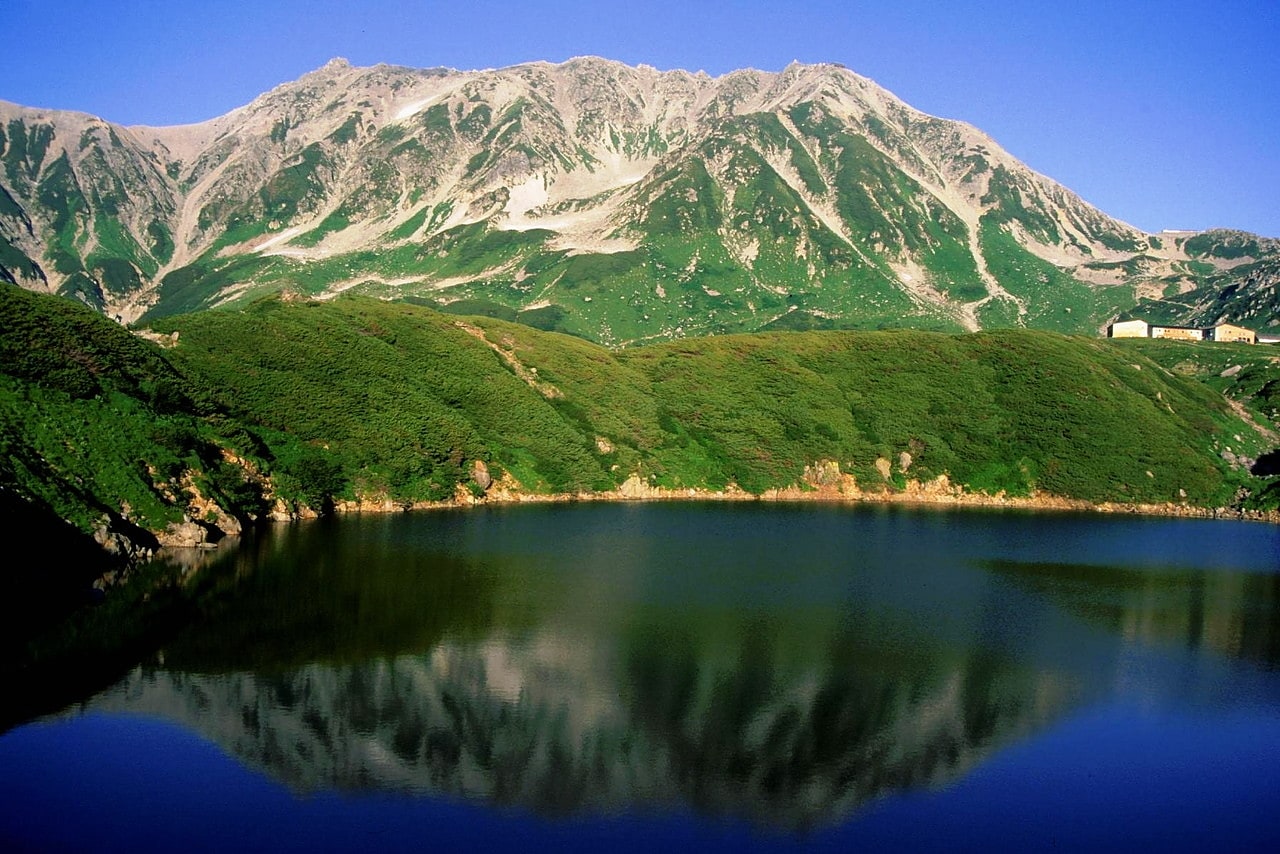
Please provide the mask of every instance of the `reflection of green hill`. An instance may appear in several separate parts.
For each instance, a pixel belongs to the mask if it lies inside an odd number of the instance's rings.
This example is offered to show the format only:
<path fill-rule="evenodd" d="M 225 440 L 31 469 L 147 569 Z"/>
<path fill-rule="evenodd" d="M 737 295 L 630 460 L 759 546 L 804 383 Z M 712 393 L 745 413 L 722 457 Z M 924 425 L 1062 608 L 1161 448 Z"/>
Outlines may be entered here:
<path fill-rule="evenodd" d="M 211 675 L 143 668 L 88 704 L 91 709 L 151 712 L 182 722 L 294 787 L 408 790 L 509 804 L 555 814 L 651 808 L 677 804 L 793 828 L 833 822 L 883 792 L 948 781 L 1002 745 L 1045 725 L 1063 711 L 1071 693 L 1058 678 L 1031 673 L 981 653 L 945 651 L 902 637 L 870 637 L 821 626 L 762 626 L 746 621 L 727 638 L 722 624 L 714 638 L 698 635 L 692 622 L 673 633 L 658 623 L 635 626 L 621 641 L 558 634 L 550 628 L 468 642 L 446 638 L 427 653 L 354 664 L 312 664 L 272 673 L 233 672 Z M 809 627 L 821 636 L 799 650 L 794 640 Z"/>
<path fill-rule="evenodd" d="M 1223 655 L 1280 665 L 1280 575 L 1174 570 L 1149 570 L 1091 565 L 998 560 L 984 563 L 990 568 L 1049 598 L 1070 612 L 1133 640 L 1177 642 L 1192 648 L 1207 648 Z"/>
<path fill-rule="evenodd" d="M 493 578 L 475 570 L 463 558 L 372 536 L 340 536 L 320 525 L 289 529 L 274 537 L 251 541 L 222 564 L 208 567 L 199 578 L 208 588 L 195 597 L 200 623 L 164 650 L 169 665 L 193 672 L 218 672 L 248 668 L 256 672 L 288 670 L 316 660 L 339 664 L 429 648 L 448 631 L 465 633 L 492 623 Z"/>

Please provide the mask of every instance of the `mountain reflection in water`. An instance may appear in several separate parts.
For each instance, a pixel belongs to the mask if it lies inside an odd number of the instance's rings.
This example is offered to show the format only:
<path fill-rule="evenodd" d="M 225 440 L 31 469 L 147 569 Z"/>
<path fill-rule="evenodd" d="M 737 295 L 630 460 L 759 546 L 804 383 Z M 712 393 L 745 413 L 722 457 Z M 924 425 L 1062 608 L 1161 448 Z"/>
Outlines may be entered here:
<path fill-rule="evenodd" d="M 391 790 L 514 806 L 552 815 L 691 809 L 794 830 L 837 823 L 886 792 L 944 785 L 998 750 L 1042 731 L 1078 707 L 1118 690 L 1114 674 L 1137 665 L 1151 682 L 1173 668 L 1179 689 L 1195 696 L 1246 687 L 1275 703 L 1275 681 L 1255 667 L 1274 668 L 1280 611 L 1275 574 L 1097 566 L 1073 519 L 690 506 L 565 508 L 349 519 L 290 529 L 203 571 L 202 619 L 148 663 L 78 709 L 153 714 L 180 723 L 297 790 Z M 1083 563 L 1053 563 L 1059 554 Z M 1171 659 L 1167 641 L 1182 642 Z"/>
<path fill-rule="evenodd" d="M 141 667 L 86 708 L 159 714 L 200 732 L 240 758 L 303 790 L 384 788 L 461 796 L 558 814 L 583 810 L 611 812 L 646 805 L 679 805 L 799 827 L 838 818 L 866 799 L 892 789 L 945 782 L 999 745 L 1039 727 L 1062 708 L 1066 692 L 1051 676 L 1030 674 L 994 660 L 949 661 L 939 656 L 913 663 L 909 674 L 874 659 L 884 651 L 851 645 L 837 655 L 847 667 L 806 668 L 799 660 L 780 660 L 767 637 L 743 636 L 741 660 L 718 661 L 712 650 L 648 646 L 612 651 L 548 634 L 518 640 L 495 638 L 475 644 L 440 643 L 427 654 L 342 666 L 311 664 L 282 674 L 198 674 Z"/>

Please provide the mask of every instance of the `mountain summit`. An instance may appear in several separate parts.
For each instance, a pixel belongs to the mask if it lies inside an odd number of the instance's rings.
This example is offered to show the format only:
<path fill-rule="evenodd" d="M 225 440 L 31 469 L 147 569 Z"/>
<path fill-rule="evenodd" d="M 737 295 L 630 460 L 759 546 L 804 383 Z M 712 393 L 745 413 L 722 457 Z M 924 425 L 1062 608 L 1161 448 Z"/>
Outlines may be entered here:
<path fill-rule="evenodd" d="M 945 329 L 1023 326 L 1089 332 L 1146 298 L 1218 292 L 1247 276 L 1272 288 L 1280 242 L 1234 232 L 1145 234 L 1094 209 L 1065 188 L 1026 167 L 973 126 L 921 114 L 876 84 L 838 65 L 791 65 L 777 74 L 745 69 L 716 78 L 582 57 L 558 65 L 540 62 L 487 71 L 352 66 L 340 58 L 213 121 L 175 128 L 120 127 L 84 114 L 31 109 L 0 102 L 0 278 L 29 288 L 71 295 L 125 321 L 241 302 L 284 289 L 323 297 L 349 290 L 428 303 L 452 311 L 496 315 L 616 344 L 718 332 L 784 328 L 912 326 Z M 1252 298 L 1233 320 L 1258 326 L 1275 302 Z"/>

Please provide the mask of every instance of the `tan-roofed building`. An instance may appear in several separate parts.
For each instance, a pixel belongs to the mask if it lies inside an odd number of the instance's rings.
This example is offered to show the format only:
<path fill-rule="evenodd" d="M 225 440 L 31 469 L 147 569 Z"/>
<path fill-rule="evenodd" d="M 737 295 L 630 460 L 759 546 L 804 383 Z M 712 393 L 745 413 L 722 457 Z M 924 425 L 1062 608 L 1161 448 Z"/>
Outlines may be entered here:
<path fill-rule="evenodd" d="M 1131 319 L 1122 321 L 1116 321 L 1106 327 L 1107 336 L 1111 338 L 1140 338 L 1144 337 L 1186 341 L 1208 341 L 1255 344 L 1276 342 L 1276 337 L 1271 335 L 1260 335 L 1251 329 L 1228 323 L 1220 323 L 1210 327 L 1194 327 L 1151 324 L 1141 319 Z"/>
<path fill-rule="evenodd" d="M 1152 325 L 1151 330 L 1151 337 L 1178 340 L 1197 341 L 1206 340 L 1206 330 L 1200 328 L 1173 326 L 1160 326 Z"/>
<path fill-rule="evenodd" d="M 1221 342 L 1230 342 L 1256 344 L 1258 337 L 1255 331 L 1231 324 L 1225 323 L 1220 323 L 1207 330 L 1209 340 Z"/>

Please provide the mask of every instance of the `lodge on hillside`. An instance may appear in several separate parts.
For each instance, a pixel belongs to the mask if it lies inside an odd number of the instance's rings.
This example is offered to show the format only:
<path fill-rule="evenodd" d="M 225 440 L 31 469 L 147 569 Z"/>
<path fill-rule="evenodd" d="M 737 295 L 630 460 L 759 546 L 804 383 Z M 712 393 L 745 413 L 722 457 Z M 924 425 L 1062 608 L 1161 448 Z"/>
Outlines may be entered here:
<path fill-rule="evenodd" d="M 1227 323 L 1221 323 L 1208 327 L 1194 327 L 1152 324 L 1140 319 L 1113 322 L 1107 328 L 1107 338 L 1159 338 L 1189 341 L 1211 341 L 1256 344 L 1261 343 L 1273 343 L 1271 336 L 1263 336 L 1262 341 L 1254 330 Z"/>

